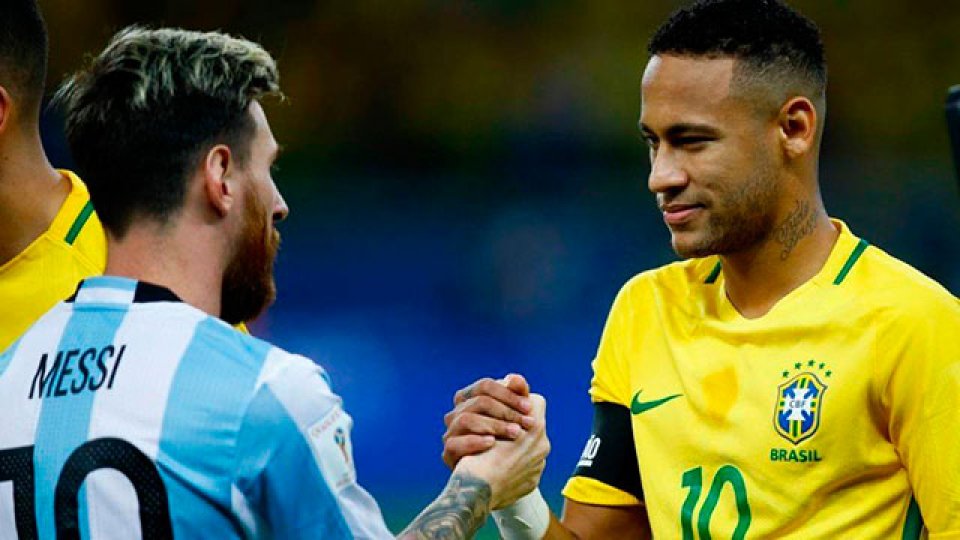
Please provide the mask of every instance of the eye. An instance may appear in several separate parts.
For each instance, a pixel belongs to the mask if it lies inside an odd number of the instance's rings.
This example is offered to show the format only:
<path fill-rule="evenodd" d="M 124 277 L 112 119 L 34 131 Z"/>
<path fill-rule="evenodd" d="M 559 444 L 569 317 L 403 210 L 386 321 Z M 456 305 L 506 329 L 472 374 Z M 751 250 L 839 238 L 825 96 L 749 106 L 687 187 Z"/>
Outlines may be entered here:
<path fill-rule="evenodd" d="M 676 139 L 675 144 L 678 146 L 690 148 L 693 147 L 698 148 L 714 140 L 712 137 L 702 136 L 687 136 Z"/>

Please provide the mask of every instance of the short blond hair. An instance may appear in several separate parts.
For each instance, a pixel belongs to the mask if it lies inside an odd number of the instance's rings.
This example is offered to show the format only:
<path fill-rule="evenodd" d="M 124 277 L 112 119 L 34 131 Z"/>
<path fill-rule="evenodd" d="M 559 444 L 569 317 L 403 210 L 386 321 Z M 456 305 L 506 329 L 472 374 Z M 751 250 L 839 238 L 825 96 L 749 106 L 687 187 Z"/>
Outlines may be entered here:
<path fill-rule="evenodd" d="M 55 99 L 65 110 L 67 139 L 79 171 L 89 187 L 93 203 L 105 227 L 114 235 L 122 236 L 134 216 L 142 214 L 163 221 L 183 206 L 187 177 L 201 155 L 215 144 L 228 144 L 241 166 L 246 160 L 255 127 L 247 109 L 253 101 L 268 96 L 281 96 L 276 60 L 257 43 L 218 32 L 200 32 L 174 28 L 151 29 L 133 25 L 116 33 L 104 50 L 62 85 Z"/>

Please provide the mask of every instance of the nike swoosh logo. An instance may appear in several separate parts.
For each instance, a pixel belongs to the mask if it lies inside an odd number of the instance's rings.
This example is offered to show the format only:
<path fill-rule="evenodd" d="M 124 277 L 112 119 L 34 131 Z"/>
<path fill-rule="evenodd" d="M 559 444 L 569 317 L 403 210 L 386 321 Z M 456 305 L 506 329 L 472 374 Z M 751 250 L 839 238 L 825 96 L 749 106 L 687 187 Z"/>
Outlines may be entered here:
<path fill-rule="evenodd" d="M 638 398 L 642 390 L 639 390 L 634 396 L 632 401 L 630 410 L 633 415 L 637 415 L 664 404 L 678 397 L 682 397 L 682 394 L 676 394 L 652 401 L 644 402 L 639 401 Z"/>

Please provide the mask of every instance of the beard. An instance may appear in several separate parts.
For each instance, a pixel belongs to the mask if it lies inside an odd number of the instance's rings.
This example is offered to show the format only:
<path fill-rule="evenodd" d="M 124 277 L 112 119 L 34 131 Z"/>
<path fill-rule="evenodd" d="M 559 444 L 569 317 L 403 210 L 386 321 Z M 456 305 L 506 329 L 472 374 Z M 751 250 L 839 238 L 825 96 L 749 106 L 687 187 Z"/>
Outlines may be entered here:
<path fill-rule="evenodd" d="M 276 288 L 273 276 L 273 266 L 280 243 L 280 235 L 268 220 L 266 209 L 250 190 L 245 194 L 245 209 L 243 221 L 243 229 L 232 259 L 225 270 L 221 291 L 221 319 L 233 325 L 256 319 L 276 298 Z"/>
<path fill-rule="evenodd" d="M 726 193 L 722 198 L 717 198 L 709 215 L 703 234 L 698 240 L 687 245 L 674 245 L 675 250 L 681 258 L 696 258 L 719 254 L 730 254 L 746 250 L 763 242 L 771 233 L 775 226 L 776 201 L 779 197 L 779 185 L 774 166 L 768 160 L 760 158 L 752 176 L 734 191 Z"/>

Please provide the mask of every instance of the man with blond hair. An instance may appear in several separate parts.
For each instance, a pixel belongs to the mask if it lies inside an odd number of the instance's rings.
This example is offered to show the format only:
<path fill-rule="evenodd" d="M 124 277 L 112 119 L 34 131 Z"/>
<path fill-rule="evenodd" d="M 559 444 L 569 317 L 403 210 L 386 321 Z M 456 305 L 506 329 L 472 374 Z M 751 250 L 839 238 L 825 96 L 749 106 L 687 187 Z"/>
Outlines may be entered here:
<path fill-rule="evenodd" d="M 13 480 L 13 497 L 0 497 L 0 533 L 43 538 L 198 538 L 267 537 L 290 538 L 391 538 L 373 498 L 357 483 L 350 443 L 352 421 L 319 365 L 237 331 L 228 324 L 256 317 L 275 295 L 272 269 L 280 238 L 275 226 L 289 211 L 270 174 L 279 151 L 260 101 L 280 94 L 278 72 L 273 58 L 257 44 L 222 34 L 132 27 L 117 34 L 103 52 L 65 84 L 58 97 L 66 111 L 67 139 L 105 229 L 109 248 L 105 276 L 84 280 L 74 295 L 48 312 L 0 360 L 0 481 Z M 486 453 L 461 460 L 440 496 L 400 535 L 404 538 L 468 538 L 481 526 L 489 512 L 517 499 L 537 484 L 549 446 L 543 428 L 544 401 L 534 398 L 534 420 L 514 442 L 499 442 Z"/>

